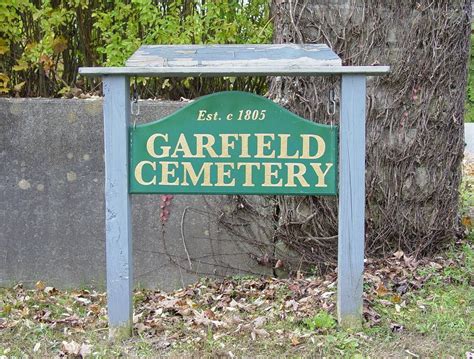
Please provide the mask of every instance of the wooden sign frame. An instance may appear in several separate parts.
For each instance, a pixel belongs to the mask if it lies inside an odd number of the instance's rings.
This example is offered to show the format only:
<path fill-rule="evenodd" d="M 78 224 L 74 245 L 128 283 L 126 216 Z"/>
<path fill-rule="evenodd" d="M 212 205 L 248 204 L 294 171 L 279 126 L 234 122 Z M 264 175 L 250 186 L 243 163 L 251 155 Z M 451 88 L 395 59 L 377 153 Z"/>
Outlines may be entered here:
<path fill-rule="evenodd" d="M 131 195 L 129 191 L 129 156 L 130 76 L 178 77 L 231 76 L 313 76 L 338 75 L 342 77 L 341 82 L 339 137 L 339 213 L 337 312 L 339 324 L 344 327 L 357 327 L 361 325 L 364 257 L 365 219 L 365 126 L 366 76 L 387 74 L 391 69 L 387 66 L 342 66 L 339 58 L 325 45 L 304 45 L 287 44 L 273 45 L 144 46 L 127 62 L 128 67 L 82 68 L 78 71 L 83 75 L 103 77 L 104 107 L 106 231 L 106 246 L 109 334 L 110 338 L 123 338 L 132 335 L 133 319 L 133 278 L 131 212 Z M 286 54 L 286 58 L 278 54 Z"/>

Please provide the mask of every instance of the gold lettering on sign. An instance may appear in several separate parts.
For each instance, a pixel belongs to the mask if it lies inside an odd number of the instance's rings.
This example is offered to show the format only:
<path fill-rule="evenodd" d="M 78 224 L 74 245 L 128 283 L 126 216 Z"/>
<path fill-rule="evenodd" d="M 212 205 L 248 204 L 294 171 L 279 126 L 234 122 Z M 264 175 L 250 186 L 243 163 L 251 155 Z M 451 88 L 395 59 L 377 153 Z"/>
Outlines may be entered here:
<path fill-rule="evenodd" d="M 250 134 L 239 134 L 239 136 L 241 140 L 241 152 L 239 157 L 242 158 L 248 158 L 252 157 L 249 154 L 249 140 Z"/>
<path fill-rule="evenodd" d="M 188 186 L 189 184 L 187 180 L 188 175 L 193 185 L 196 186 L 202 175 L 203 179 L 200 185 L 205 186 L 214 186 L 211 182 L 211 168 L 212 162 L 205 162 L 202 166 L 197 175 L 192 165 L 190 162 L 183 162 L 183 180 L 180 184 L 184 186 Z"/>
<path fill-rule="evenodd" d="M 280 154 L 277 158 L 290 159 L 299 158 L 299 151 L 297 150 L 293 155 L 289 155 L 288 152 L 288 138 L 292 135 L 288 134 L 277 134 L 280 139 Z"/>
<path fill-rule="evenodd" d="M 282 181 L 281 177 L 280 179 L 277 183 L 273 183 L 272 179 L 277 179 L 279 175 L 279 171 L 277 170 L 273 171 L 271 167 L 276 167 L 279 169 L 283 168 L 281 163 L 262 163 L 262 164 L 264 168 L 264 181 L 262 185 L 264 187 L 281 187 L 282 185 Z"/>
<path fill-rule="evenodd" d="M 295 183 L 295 177 L 300 182 L 301 186 L 305 187 L 309 187 L 310 186 L 304 177 L 304 175 L 306 172 L 306 166 L 301 163 L 284 163 L 287 167 L 288 171 L 287 178 L 287 182 L 286 187 L 298 187 Z M 295 171 L 295 169 L 296 168 L 299 170 Z"/>
<path fill-rule="evenodd" d="M 315 187 L 327 187 L 327 185 L 325 181 L 325 178 L 330 169 L 333 165 L 333 163 L 326 163 L 326 170 L 323 172 L 321 169 L 321 163 L 312 163 L 310 164 L 316 174 L 317 178 L 318 176 L 318 181 Z"/>
<path fill-rule="evenodd" d="M 174 177 L 175 175 L 175 169 L 171 169 L 170 166 L 172 166 L 178 169 L 179 163 L 177 162 L 161 161 L 163 162 L 160 162 L 162 172 L 161 173 L 161 180 L 158 185 L 178 185 L 179 183 L 179 179 L 177 178 L 173 181 L 175 182 L 170 182 L 170 176 Z"/>
<path fill-rule="evenodd" d="M 235 142 L 233 141 L 229 141 L 230 138 L 233 138 L 234 140 L 238 140 L 239 135 L 235 134 L 222 134 L 220 135 L 221 139 L 221 158 L 230 158 L 229 149 L 234 149 L 235 147 Z"/>
<path fill-rule="evenodd" d="M 307 134 L 303 134 L 301 135 L 300 135 L 302 139 L 302 153 L 300 157 L 302 159 L 315 159 L 319 158 L 324 155 L 325 149 L 325 143 L 324 139 L 320 136 L 319 135 Z M 317 150 L 316 154 L 312 155 L 311 156 L 310 149 L 310 145 L 311 139 L 312 139 L 316 140 L 317 144 Z"/>
<path fill-rule="evenodd" d="M 197 149 L 196 156 L 198 158 L 203 158 L 207 157 L 204 154 L 204 149 L 206 150 L 209 156 L 210 157 L 217 158 L 219 157 L 215 151 L 212 146 L 214 145 L 215 141 L 215 139 L 213 135 L 209 134 L 195 134 L 194 136 L 196 139 L 196 151 Z M 204 139 L 206 139 L 206 142 L 204 142 Z"/>
<path fill-rule="evenodd" d="M 182 133 L 181 133 L 174 151 L 171 157 L 175 158 L 179 157 L 177 153 L 180 152 L 184 155 L 181 156 L 184 158 L 189 158 L 193 157 L 193 155 L 190 150 L 188 143 L 184 134 Z"/>
<path fill-rule="evenodd" d="M 170 146 L 161 146 L 162 153 L 158 155 L 155 151 L 155 141 L 157 138 L 161 138 L 165 140 L 166 144 L 168 141 L 168 134 L 154 133 L 156 134 L 151 135 L 147 141 L 146 148 L 151 157 L 158 158 L 168 157 L 169 155 L 170 150 Z"/>
<path fill-rule="evenodd" d="M 146 165 L 150 165 L 153 170 L 156 171 L 156 162 L 146 161 L 146 160 L 138 163 L 136 167 L 134 172 L 135 178 L 140 185 L 148 186 L 149 185 L 156 185 L 156 176 L 153 176 L 151 180 L 149 181 L 144 181 L 143 177 L 142 176 L 143 166 Z"/>
<path fill-rule="evenodd" d="M 194 134 L 189 137 L 184 133 L 172 135 L 165 133 L 154 133 L 146 139 L 147 160 L 138 161 L 133 170 L 132 182 L 142 186 L 161 186 L 246 187 L 286 187 L 291 188 L 328 187 L 328 178 L 334 179 L 334 164 L 330 162 L 319 162 L 326 151 L 326 143 L 321 135 L 311 134 L 301 134 L 297 135 L 268 133 L 244 134 L 229 133 L 219 134 Z M 196 162 L 188 159 L 205 158 Z"/>
<path fill-rule="evenodd" d="M 260 163 L 242 162 L 241 162 L 237 164 L 237 169 L 239 169 L 244 166 L 245 180 L 243 184 L 244 187 L 254 187 L 255 185 L 253 182 L 253 173 L 252 168 L 254 167 L 259 170 L 261 166 Z"/>
<path fill-rule="evenodd" d="M 275 152 L 274 150 L 267 154 L 264 153 L 265 150 L 270 150 L 271 148 L 272 142 L 274 140 L 275 136 L 274 134 L 266 134 L 262 133 L 264 134 L 255 134 L 255 135 L 257 139 L 257 151 L 255 157 L 256 158 L 275 158 Z M 269 138 L 271 141 L 267 141 L 266 138 Z"/>
<path fill-rule="evenodd" d="M 197 120 L 200 121 L 204 121 L 206 113 L 206 110 L 199 110 L 199 114 Z"/>
<path fill-rule="evenodd" d="M 215 164 L 217 168 L 217 179 L 216 186 L 235 186 L 235 177 L 232 181 L 228 182 L 225 182 L 225 179 L 231 178 L 231 171 L 229 170 L 234 168 L 234 163 L 218 162 L 220 163 L 215 163 Z M 226 171 L 225 166 L 231 168 Z"/>

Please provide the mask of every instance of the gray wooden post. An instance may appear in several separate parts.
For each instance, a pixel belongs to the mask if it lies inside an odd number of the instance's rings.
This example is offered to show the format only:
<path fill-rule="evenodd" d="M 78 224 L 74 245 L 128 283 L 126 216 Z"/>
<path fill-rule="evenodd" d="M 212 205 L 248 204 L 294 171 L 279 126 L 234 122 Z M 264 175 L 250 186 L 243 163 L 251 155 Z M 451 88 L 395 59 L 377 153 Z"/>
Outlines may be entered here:
<path fill-rule="evenodd" d="M 341 87 L 340 150 L 339 213 L 338 262 L 338 282 L 337 303 L 338 321 L 342 327 L 359 327 L 362 322 L 362 307 L 364 256 L 365 222 L 365 117 L 366 79 L 365 75 L 343 75 Z"/>
<path fill-rule="evenodd" d="M 104 76 L 104 124 L 105 170 L 106 229 L 107 294 L 108 298 L 109 334 L 110 339 L 118 339 L 130 336 L 132 332 L 132 319 L 133 311 L 132 300 L 133 280 L 132 271 L 133 267 L 132 254 L 131 220 L 130 209 L 130 196 L 128 192 L 128 154 L 129 150 L 128 129 L 130 113 L 129 82 L 128 76 L 122 75 Z"/>

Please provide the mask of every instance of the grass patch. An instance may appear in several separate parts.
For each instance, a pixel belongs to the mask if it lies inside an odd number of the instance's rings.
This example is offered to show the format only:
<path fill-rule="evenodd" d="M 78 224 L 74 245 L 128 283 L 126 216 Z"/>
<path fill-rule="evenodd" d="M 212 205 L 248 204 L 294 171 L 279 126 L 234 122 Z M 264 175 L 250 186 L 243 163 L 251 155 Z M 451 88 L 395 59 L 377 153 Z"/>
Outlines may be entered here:
<path fill-rule="evenodd" d="M 416 268 L 376 265 L 365 270 L 369 277 L 364 286 L 366 309 L 371 314 L 360 331 L 345 331 L 339 328 L 335 319 L 334 274 L 321 279 L 280 280 L 249 277 L 224 280 L 220 282 L 205 280 L 185 289 L 170 293 L 142 290 L 136 291 L 134 337 L 119 343 L 109 343 L 105 302 L 105 294 L 84 290 L 61 292 L 40 283 L 35 290 L 26 290 L 20 286 L 0 289 L 0 356 L 8 358 L 68 356 L 82 356 L 99 358 L 134 357 L 155 357 L 159 356 L 175 358 L 205 357 L 331 357 L 363 358 L 394 357 L 465 357 L 467 352 L 474 352 L 473 312 L 474 294 L 472 290 L 474 257 L 472 236 L 461 245 L 455 246 L 441 258 L 423 260 Z M 386 276 L 384 291 L 376 278 L 391 271 L 408 274 L 401 278 Z M 402 266 L 404 262 L 400 259 L 392 263 Z M 401 284 L 405 285 L 403 293 L 399 292 Z"/>
<path fill-rule="evenodd" d="M 304 320 L 304 324 L 307 329 L 311 331 L 315 331 L 319 330 L 326 331 L 336 327 L 336 321 L 332 315 L 324 311 L 322 311 L 313 316 Z"/>
<path fill-rule="evenodd" d="M 474 323 L 473 310 L 474 306 L 473 275 L 474 254 L 471 243 L 466 243 L 456 251 L 452 250 L 447 253 L 447 262 L 454 261 L 439 272 L 433 272 L 433 268 L 422 268 L 418 270 L 418 274 L 431 276 L 421 289 L 407 293 L 399 304 L 389 305 L 383 299 L 374 301 L 374 309 L 382 315 L 382 323 L 366 332 L 371 335 L 378 340 L 385 338 L 385 344 L 381 346 L 389 351 L 403 342 L 404 346 L 411 349 L 405 349 L 422 356 L 435 357 L 444 357 L 450 355 L 457 357 L 465 357 L 466 353 L 473 351 L 474 335 Z"/>

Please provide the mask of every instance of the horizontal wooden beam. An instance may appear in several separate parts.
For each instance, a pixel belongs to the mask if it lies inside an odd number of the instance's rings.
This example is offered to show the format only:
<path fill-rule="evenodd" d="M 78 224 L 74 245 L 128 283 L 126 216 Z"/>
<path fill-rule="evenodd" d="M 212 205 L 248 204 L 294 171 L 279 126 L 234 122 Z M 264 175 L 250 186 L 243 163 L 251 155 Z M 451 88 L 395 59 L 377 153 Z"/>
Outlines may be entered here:
<path fill-rule="evenodd" d="M 210 67 L 221 68 L 244 67 L 263 67 L 270 68 L 274 66 L 341 66 L 342 62 L 335 52 L 330 49 L 326 44 L 220 44 L 211 45 L 143 45 L 127 60 L 125 66 L 130 67 L 165 67 L 169 68 L 192 67 Z"/>
<path fill-rule="evenodd" d="M 259 67 L 231 67 L 225 68 L 221 67 L 217 68 L 213 67 L 182 67 L 178 68 L 156 67 L 83 67 L 79 68 L 79 74 L 87 76 L 126 75 L 130 76 L 153 77 L 214 77 L 229 76 L 233 77 L 248 76 L 312 76 L 352 74 L 357 74 L 371 76 L 386 74 L 390 72 L 390 66 L 330 66 L 302 67 L 274 66 L 270 68 L 258 66 Z"/>

